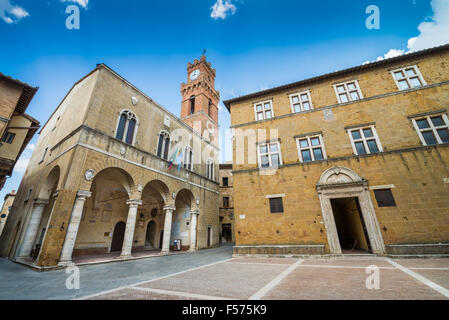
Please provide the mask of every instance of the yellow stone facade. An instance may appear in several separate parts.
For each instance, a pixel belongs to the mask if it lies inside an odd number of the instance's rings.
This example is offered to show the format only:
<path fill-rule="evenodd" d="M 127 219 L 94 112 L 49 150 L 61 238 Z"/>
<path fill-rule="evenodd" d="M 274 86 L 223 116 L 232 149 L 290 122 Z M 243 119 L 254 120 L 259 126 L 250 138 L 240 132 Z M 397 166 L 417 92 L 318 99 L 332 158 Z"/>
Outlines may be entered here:
<path fill-rule="evenodd" d="M 161 250 L 174 249 L 174 240 L 182 240 L 182 250 L 196 250 L 219 245 L 218 186 L 218 163 L 219 149 L 201 135 L 154 101 L 108 67 L 102 64 L 85 77 L 76 83 L 43 127 L 34 152 L 17 194 L 11 214 L 0 241 L 0 255 L 42 267 L 51 267 L 71 259 L 72 256 L 113 252 L 114 246 L 114 232 L 119 233 L 119 222 L 126 226 L 122 240 L 122 255 L 128 256 L 131 250 Z M 164 159 L 157 156 L 160 132 L 166 132 L 171 138 L 170 155 L 187 146 L 192 147 L 194 160 L 192 169 L 179 168 L 177 163 L 171 166 L 172 158 Z M 138 121 L 131 144 L 117 138 L 120 118 L 124 111 L 132 113 Z M 215 180 L 206 177 L 205 157 L 214 159 Z"/>
<path fill-rule="evenodd" d="M 362 197 L 372 223 L 371 227 L 379 254 L 449 253 L 449 144 L 424 145 L 414 125 L 413 119 L 438 116 L 447 119 L 449 96 L 449 45 L 345 70 L 226 101 L 225 105 L 231 110 L 231 126 L 235 131 L 233 169 L 236 246 L 234 252 L 238 254 L 258 253 L 271 254 L 340 253 L 330 242 L 339 242 L 327 227 L 336 229 L 331 208 L 327 208 L 333 192 L 341 198 L 346 193 L 348 197 Z M 359 156 L 355 154 L 348 129 L 374 126 L 384 152 Z M 298 149 L 297 138 L 321 134 L 328 159 L 301 163 Z M 279 142 L 282 163 L 276 170 L 258 169 L 257 143 L 268 142 Z M 421 87 L 400 90 L 393 76 L 395 70 L 416 65 L 424 80 Z M 339 104 L 334 86 L 345 82 L 357 80 L 362 94 L 359 100 Z M 292 113 L 291 94 L 309 91 L 313 110 Z M 378 189 L 391 189 L 396 205 L 392 207 L 379 207 L 374 192 Z M 272 101 L 272 119 L 255 121 L 255 105 L 266 101 Z M 269 195 L 282 195 L 284 214 L 270 214 Z M 340 181 L 319 186 L 327 170 L 334 170 L 328 181 Z M 346 188 L 360 187 L 359 191 L 341 189 L 347 182 Z M 278 134 L 270 137 L 270 129 Z M 257 129 L 266 133 L 257 135 Z"/>

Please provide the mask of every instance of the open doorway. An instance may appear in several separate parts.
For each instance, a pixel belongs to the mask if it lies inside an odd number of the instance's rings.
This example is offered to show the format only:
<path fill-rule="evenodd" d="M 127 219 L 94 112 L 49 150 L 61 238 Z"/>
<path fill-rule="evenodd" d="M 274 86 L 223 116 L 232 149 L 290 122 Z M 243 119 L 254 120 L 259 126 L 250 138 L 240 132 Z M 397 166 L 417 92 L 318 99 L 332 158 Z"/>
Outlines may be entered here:
<path fill-rule="evenodd" d="M 372 252 L 367 231 L 362 214 L 358 198 L 354 197 L 350 198 L 331 199 L 331 203 L 340 244 L 343 254 L 351 254 L 370 253 Z"/>

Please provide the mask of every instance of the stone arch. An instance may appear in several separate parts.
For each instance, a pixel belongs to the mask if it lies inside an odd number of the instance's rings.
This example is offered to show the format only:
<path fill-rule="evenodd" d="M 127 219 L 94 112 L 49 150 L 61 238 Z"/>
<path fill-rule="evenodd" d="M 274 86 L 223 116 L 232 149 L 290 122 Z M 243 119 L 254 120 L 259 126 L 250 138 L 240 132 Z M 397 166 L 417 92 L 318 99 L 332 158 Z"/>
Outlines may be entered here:
<path fill-rule="evenodd" d="M 173 217 L 171 235 L 171 244 L 175 240 L 181 240 L 182 245 L 183 249 L 190 248 L 191 242 L 191 227 L 192 211 L 195 205 L 196 208 L 195 198 L 191 190 L 183 188 L 179 190 L 176 194 L 175 201 L 175 210 L 173 213 Z"/>
<path fill-rule="evenodd" d="M 55 190 L 57 190 L 60 178 L 60 167 L 58 166 L 54 166 L 47 176 L 39 190 L 38 197 L 39 199 L 43 199 L 48 200 L 51 198 L 52 194 Z"/>
<path fill-rule="evenodd" d="M 347 168 L 338 166 L 339 167 L 333 167 L 327 170 L 322 174 L 320 179 L 317 186 L 334 185 L 338 184 L 359 183 L 363 183 L 365 180 L 352 170 Z"/>
<path fill-rule="evenodd" d="M 158 194 L 160 198 L 158 199 L 161 200 L 165 205 L 172 204 L 173 202 L 172 197 L 171 197 L 169 188 L 167 184 L 160 180 L 156 179 L 154 179 L 147 183 L 144 187 L 142 191 L 142 195 L 144 194 L 151 189 L 155 191 L 157 191 L 156 195 Z"/>
<path fill-rule="evenodd" d="M 317 184 L 317 189 L 321 206 L 324 223 L 326 229 L 326 233 L 330 251 L 333 254 L 341 254 L 342 252 L 337 229 L 333 210 L 331 200 L 342 198 L 357 198 L 359 202 L 361 214 L 366 227 L 368 237 L 373 253 L 378 254 L 384 254 L 386 251 L 385 246 L 380 228 L 368 188 L 368 181 L 362 178 L 352 170 L 344 167 L 337 166 L 324 171 Z"/>

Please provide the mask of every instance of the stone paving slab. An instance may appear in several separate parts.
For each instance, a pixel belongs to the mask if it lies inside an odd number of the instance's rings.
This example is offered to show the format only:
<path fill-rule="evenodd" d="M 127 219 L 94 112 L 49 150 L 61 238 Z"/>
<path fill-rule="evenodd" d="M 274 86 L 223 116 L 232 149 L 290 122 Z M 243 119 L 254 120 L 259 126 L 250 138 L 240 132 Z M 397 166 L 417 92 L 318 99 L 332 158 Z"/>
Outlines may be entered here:
<path fill-rule="evenodd" d="M 393 261 L 395 261 L 401 265 L 405 267 L 410 269 L 413 268 L 447 268 L 449 271 L 449 259 L 400 259 L 402 260 L 397 259 Z"/>
<path fill-rule="evenodd" d="M 438 285 L 449 290 L 449 270 L 423 270 L 409 269 L 417 273 Z"/>
<path fill-rule="evenodd" d="M 198 270 L 144 284 L 138 287 L 161 289 L 206 295 L 239 299 L 247 299 L 254 293 L 262 288 L 273 279 L 289 267 L 289 265 L 281 264 L 275 265 L 271 264 L 267 265 L 257 264 L 253 264 L 249 265 L 240 263 L 227 262 Z"/>
<path fill-rule="evenodd" d="M 242 257 L 244 258 L 234 258 L 230 261 L 233 263 L 251 263 L 270 264 L 285 264 L 290 265 L 294 263 L 299 260 L 296 258 L 248 258 Z"/>
<path fill-rule="evenodd" d="M 304 259 L 304 262 L 300 265 L 306 265 L 329 266 L 340 266 L 355 267 L 366 268 L 373 265 L 382 268 L 382 267 L 389 268 L 394 268 L 389 262 L 382 258 L 373 258 L 369 259 L 351 258 L 352 259 L 344 258 L 328 258 L 326 259 Z"/>
<path fill-rule="evenodd" d="M 285 300 L 351 300 L 381 300 L 385 299 L 404 300 L 409 300 L 446 299 L 442 295 L 399 270 L 383 269 L 380 270 L 380 290 L 368 290 L 365 283 L 368 276 L 363 269 L 325 269 L 304 266 L 300 266 L 289 275 L 262 299 Z"/>
<path fill-rule="evenodd" d="M 146 292 L 130 288 L 126 288 L 120 290 L 109 293 L 102 295 L 90 298 L 89 300 L 200 300 L 200 298 L 195 298 L 189 297 L 164 294 L 152 292 Z"/>

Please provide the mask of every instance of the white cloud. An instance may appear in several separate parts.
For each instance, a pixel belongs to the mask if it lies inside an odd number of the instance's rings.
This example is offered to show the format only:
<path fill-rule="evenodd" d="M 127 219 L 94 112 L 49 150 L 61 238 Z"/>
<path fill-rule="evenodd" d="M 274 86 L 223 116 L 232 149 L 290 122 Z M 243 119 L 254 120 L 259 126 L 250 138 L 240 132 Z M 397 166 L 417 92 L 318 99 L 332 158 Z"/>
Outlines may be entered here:
<path fill-rule="evenodd" d="M 421 34 L 408 40 L 408 49 L 411 51 L 415 51 L 424 49 L 448 43 L 449 41 L 449 0 L 432 0 L 431 5 L 434 13 L 433 17 L 431 17 L 426 21 L 423 22 L 417 27 Z"/>
<path fill-rule="evenodd" d="M 213 5 L 211 9 L 212 9 L 211 18 L 215 19 L 215 20 L 220 18 L 224 20 L 227 16 L 229 13 L 233 15 L 236 11 L 237 10 L 235 6 L 231 2 L 231 0 L 217 0 L 215 4 Z"/>
<path fill-rule="evenodd" d="M 62 2 L 70 2 L 75 3 L 84 8 L 87 9 L 88 4 L 89 0 L 59 0 Z"/>
<path fill-rule="evenodd" d="M 25 158 L 21 157 L 16 163 L 14 169 L 15 172 L 24 173 L 26 170 L 30 160 L 29 158 Z"/>
<path fill-rule="evenodd" d="M 397 49 L 391 49 L 383 56 L 379 56 L 375 61 L 380 61 L 386 59 L 391 58 L 414 51 L 416 51 L 449 43 L 449 0 L 432 0 L 431 5 L 434 13 L 432 17 L 427 18 L 428 21 L 422 22 L 418 27 L 420 34 L 417 36 L 409 39 L 407 45 L 408 51 Z M 362 64 L 367 64 L 374 61 L 367 61 Z"/>
<path fill-rule="evenodd" d="M 18 22 L 22 19 L 30 15 L 29 14 L 24 8 L 23 8 L 19 6 L 15 5 L 12 4 L 10 0 L 0 0 L 0 18 L 5 22 L 8 24 L 16 23 Z"/>
<path fill-rule="evenodd" d="M 35 144 L 28 144 L 26 148 L 28 150 L 29 150 L 33 151 L 35 148 Z"/>

